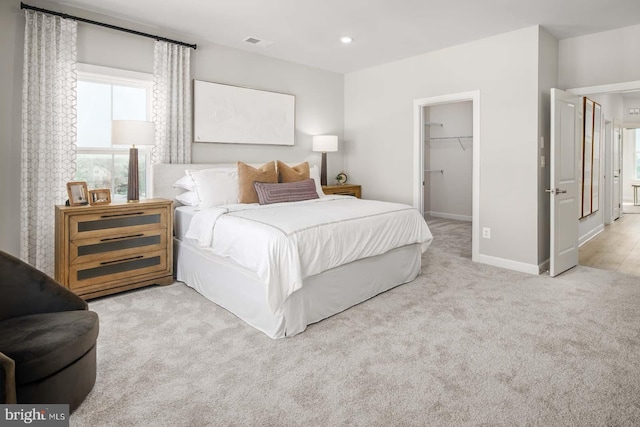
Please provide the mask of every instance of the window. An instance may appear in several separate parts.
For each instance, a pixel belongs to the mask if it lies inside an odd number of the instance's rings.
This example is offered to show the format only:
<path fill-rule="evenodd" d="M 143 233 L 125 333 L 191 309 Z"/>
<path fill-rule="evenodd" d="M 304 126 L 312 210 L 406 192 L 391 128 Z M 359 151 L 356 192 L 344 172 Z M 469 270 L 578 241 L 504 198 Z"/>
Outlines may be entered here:
<path fill-rule="evenodd" d="M 78 119 L 77 130 L 77 161 L 76 180 L 86 181 L 89 189 L 110 188 L 113 201 L 126 201 L 128 176 L 129 147 L 111 146 L 111 120 L 150 120 L 151 114 L 152 86 L 152 76 L 148 74 L 116 69 L 79 64 L 78 69 L 77 102 Z M 150 151 L 139 148 L 139 173 L 140 199 L 146 198 L 146 185 L 149 169 Z"/>
<path fill-rule="evenodd" d="M 635 132 L 635 179 L 640 180 L 640 129 L 636 129 Z"/>

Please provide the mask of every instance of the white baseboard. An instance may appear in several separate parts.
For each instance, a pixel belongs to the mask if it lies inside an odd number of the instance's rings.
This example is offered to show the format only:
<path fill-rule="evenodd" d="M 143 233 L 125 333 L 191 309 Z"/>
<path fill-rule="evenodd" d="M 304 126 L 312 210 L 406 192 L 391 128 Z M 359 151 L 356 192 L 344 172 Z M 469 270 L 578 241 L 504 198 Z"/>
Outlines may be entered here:
<path fill-rule="evenodd" d="M 600 233 L 605 230 L 604 229 L 604 225 L 600 223 L 600 225 L 583 236 L 582 235 L 579 239 L 579 246 L 583 245 Z"/>
<path fill-rule="evenodd" d="M 453 214 L 437 212 L 430 211 L 425 213 L 425 215 L 429 215 L 433 217 L 440 218 L 456 220 L 463 221 L 472 222 L 472 216 Z"/>
<path fill-rule="evenodd" d="M 540 274 L 540 267 L 537 265 L 524 263 L 507 259 L 495 257 L 487 255 L 479 254 L 475 261 L 486 264 L 507 269 L 521 272 L 536 275 Z"/>

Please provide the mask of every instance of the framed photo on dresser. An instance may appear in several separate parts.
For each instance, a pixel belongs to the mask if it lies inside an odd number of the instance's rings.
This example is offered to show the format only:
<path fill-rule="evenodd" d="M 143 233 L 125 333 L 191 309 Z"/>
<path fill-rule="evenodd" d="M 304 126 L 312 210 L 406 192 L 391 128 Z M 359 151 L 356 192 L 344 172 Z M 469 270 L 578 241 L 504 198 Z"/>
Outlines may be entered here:
<path fill-rule="evenodd" d="M 89 191 L 89 202 L 92 206 L 97 205 L 111 204 L 111 196 L 110 189 L 96 189 Z"/>
<path fill-rule="evenodd" d="M 67 187 L 67 191 L 69 203 L 70 206 L 80 206 L 89 204 L 87 184 L 86 182 L 68 182 L 66 186 Z"/>

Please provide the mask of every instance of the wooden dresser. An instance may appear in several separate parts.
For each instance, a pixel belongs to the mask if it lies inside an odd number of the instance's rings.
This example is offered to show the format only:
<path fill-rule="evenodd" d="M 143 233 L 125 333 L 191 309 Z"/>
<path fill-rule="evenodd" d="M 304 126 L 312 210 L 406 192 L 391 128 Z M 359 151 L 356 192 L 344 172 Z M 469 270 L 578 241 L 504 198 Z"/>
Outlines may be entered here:
<path fill-rule="evenodd" d="M 172 201 L 163 199 L 150 199 L 134 203 L 116 203 L 107 205 L 71 207 L 67 206 L 55 206 L 55 279 L 78 295 L 86 299 L 102 296 L 153 284 L 173 284 L 173 214 Z"/>
<path fill-rule="evenodd" d="M 344 184 L 342 185 L 332 185 L 322 186 L 323 192 L 327 195 L 333 194 L 340 195 L 347 195 L 354 196 L 361 199 L 361 185 L 351 184 Z"/>

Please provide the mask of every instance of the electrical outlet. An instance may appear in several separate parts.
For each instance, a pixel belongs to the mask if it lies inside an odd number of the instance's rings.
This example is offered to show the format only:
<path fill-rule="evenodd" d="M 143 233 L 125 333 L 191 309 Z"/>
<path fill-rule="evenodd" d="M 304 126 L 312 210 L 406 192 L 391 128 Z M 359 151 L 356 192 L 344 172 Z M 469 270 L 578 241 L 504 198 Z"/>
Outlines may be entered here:
<path fill-rule="evenodd" d="M 544 155 L 542 155 L 541 158 L 541 167 L 544 168 L 545 168 L 546 164 L 546 160 Z"/>
<path fill-rule="evenodd" d="M 488 227 L 483 227 L 482 232 L 482 237 L 488 239 L 492 238 L 491 237 L 491 229 Z"/>

